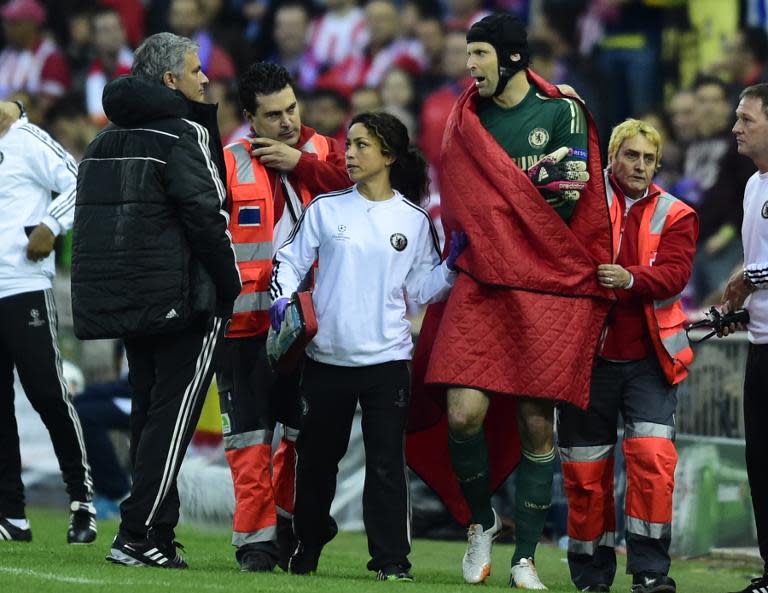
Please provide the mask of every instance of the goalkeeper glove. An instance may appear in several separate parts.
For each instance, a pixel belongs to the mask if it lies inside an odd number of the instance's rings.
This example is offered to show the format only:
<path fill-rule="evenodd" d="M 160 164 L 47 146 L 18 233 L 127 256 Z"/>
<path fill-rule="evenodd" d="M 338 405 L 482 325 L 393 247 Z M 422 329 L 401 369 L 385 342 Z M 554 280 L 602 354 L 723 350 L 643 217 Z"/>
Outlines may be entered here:
<path fill-rule="evenodd" d="M 587 163 L 582 160 L 576 160 L 563 162 L 564 158 L 574 153 L 567 147 L 562 147 L 545 156 L 537 163 L 528 169 L 527 174 L 547 202 L 554 206 L 558 206 L 564 203 L 577 201 L 590 178 L 587 169 Z"/>

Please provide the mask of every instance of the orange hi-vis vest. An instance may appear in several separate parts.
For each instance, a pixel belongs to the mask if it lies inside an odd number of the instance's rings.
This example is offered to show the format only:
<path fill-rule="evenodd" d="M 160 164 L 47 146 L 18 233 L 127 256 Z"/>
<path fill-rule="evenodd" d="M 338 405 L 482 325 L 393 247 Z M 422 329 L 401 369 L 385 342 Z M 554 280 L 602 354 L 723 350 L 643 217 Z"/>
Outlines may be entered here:
<path fill-rule="evenodd" d="M 666 378 L 670 384 L 674 385 L 682 381 L 688 375 L 688 368 L 694 359 L 694 354 L 686 335 L 684 325 L 687 319 L 680 301 L 680 294 L 668 299 L 646 303 L 644 309 L 646 321 L 655 352 Z M 640 235 L 638 239 L 638 255 L 640 265 L 653 265 L 661 238 L 665 231 L 684 216 L 694 211 L 687 205 L 667 192 L 661 192 L 648 198 L 652 203 L 644 208 L 640 225 Z M 605 184 L 613 235 L 613 252 L 617 255 L 620 244 L 622 229 L 622 210 L 611 185 L 606 178 Z"/>
<path fill-rule="evenodd" d="M 251 145 L 245 138 L 226 146 L 224 150 L 228 183 L 227 189 L 231 207 L 229 228 L 242 281 L 242 289 L 234 304 L 232 317 L 227 336 L 235 338 L 261 335 L 269 330 L 268 310 L 271 304 L 268 287 L 272 271 L 274 229 L 276 222 L 274 212 L 274 198 L 280 182 L 278 177 L 273 184 L 266 167 L 250 154 Z M 331 148 L 328 139 L 318 134 L 313 134 L 301 148 L 302 151 L 314 153 L 322 161 L 326 160 Z M 305 207 L 313 197 L 302 184 L 294 185 L 295 190 L 302 203 L 301 208 Z M 282 215 L 290 217 L 289 195 L 284 195 L 286 204 Z M 297 218 L 301 212 L 294 212 Z"/>

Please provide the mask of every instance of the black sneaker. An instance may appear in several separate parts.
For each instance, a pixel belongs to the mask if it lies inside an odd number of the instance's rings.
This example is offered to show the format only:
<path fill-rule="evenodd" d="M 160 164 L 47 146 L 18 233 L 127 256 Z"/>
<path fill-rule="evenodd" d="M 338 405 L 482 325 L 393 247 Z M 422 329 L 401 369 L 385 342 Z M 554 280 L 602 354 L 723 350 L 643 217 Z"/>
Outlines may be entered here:
<path fill-rule="evenodd" d="M 323 546 L 305 546 L 300 540 L 296 548 L 289 561 L 288 570 L 291 574 L 310 574 L 316 572 Z"/>
<path fill-rule="evenodd" d="M 262 550 L 254 549 L 247 549 L 238 554 L 239 565 L 242 572 L 271 572 L 274 568 L 276 564 L 276 560 L 274 556 Z"/>
<path fill-rule="evenodd" d="M 378 571 L 376 579 L 378 581 L 392 581 L 413 582 L 414 578 L 409 569 L 399 565 L 388 565 Z"/>
<path fill-rule="evenodd" d="M 0 540 L 27 542 L 32 540 L 31 528 L 23 529 L 18 527 L 9 522 L 5 517 L 0 516 Z"/>
<path fill-rule="evenodd" d="M 67 542 L 70 544 L 89 544 L 94 542 L 97 536 L 96 515 L 96 510 L 92 503 L 88 502 L 81 502 L 73 501 L 70 506 L 70 521 L 67 533 Z"/>
<path fill-rule="evenodd" d="M 183 549 L 182 545 L 175 541 L 159 544 L 147 539 L 139 541 L 129 541 L 119 532 L 113 541 L 110 553 L 106 558 L 110 562 L 127 566 L 142 566 L 163 568 L 186 569 L 188 566 L 181 555 L 177 552 L 177 548 Z"/>
<path fill-rule="evenodd" d="M 307 545 L 299 540 L 295 550 L 291 556 L 288 566 L 288 572 L 295 574 L 307 574 L 314 573 L 317 569 L 320 555 L 325 544 L 331 541 L 338 534 L 338 526 L 335 520 L 331 517 L 329 517 L 328 529 L 324 543 L 317 545 Z"/>
<path fill-rule="evenodd" d="M 606 584 L 596 584 L 585 587 L 579 591 L 586 592 L 591 592 L 610 593 L 610 586 Z"/>
<path fill-rule="evenodd" d="M 768 591 L 768 572 L 762 576 L 754 579 L 752 579 L 751 583 L 745 588 L 739 591 L 733 593 L 763 593 Z"/>
<path fill-rule="evenodd" d="M 668 576 L 657 573 L 644 572 L 633 575 L 633 583 L 630 589 L 631 593 L 676 593 L 676 585 L 674 580 Z"/>

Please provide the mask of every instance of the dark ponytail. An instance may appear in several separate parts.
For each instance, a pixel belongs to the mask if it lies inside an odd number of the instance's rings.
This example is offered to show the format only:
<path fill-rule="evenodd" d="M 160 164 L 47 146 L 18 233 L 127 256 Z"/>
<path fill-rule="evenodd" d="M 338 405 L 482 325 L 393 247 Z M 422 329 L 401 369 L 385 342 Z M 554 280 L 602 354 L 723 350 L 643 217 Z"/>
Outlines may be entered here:
<path fill-rule="evenodd" d="M 385 112 L 366 112 L 354 116 L 350 122 L 349 127 L 356 123 L 360 123 L 365 126 L 367 130 L 379 140 L 384 154 L 394 157 L 395 160 L 390 167 L 390 182 L 393 188 L 400 192 L 406 199 L 418 205 L 422 205 L 426 200 L 429 194 L 428 162 L 420 150 L 414 146 L 410 145 L 407 128 L 397 117 Z"/>

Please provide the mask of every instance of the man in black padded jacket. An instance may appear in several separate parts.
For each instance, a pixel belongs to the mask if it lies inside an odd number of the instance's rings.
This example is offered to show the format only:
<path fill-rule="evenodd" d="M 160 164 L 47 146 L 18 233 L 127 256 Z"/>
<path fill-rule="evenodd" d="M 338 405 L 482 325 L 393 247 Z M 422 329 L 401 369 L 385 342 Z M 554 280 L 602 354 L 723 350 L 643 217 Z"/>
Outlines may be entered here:
<path fill-rule="evenodd" d="M 75 332 L 80 339 L 124 338 L 132 388 L 131 435 L 132 488 L 129 496 L 121 505 L 121 524 L 107 560 L 124 565 L 186 568 L 173 537 L 180 509 L 176 477 L 196 424 L 213 371 L 212 360 L 241 286 L 223 208 L 225 168 L 216 122 L 216 107 L 203 103 L 207 79 L 201 69 L 196 42 L 166 32 L 150 36 L 136 52 L 131 76 L 119 78 L 106 86 L 102 102 L 111 124 L 93 140 L 79 168 L 73 247 L 72 291 Z"/>

